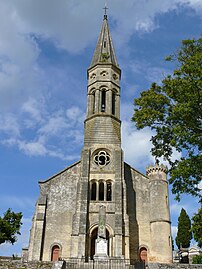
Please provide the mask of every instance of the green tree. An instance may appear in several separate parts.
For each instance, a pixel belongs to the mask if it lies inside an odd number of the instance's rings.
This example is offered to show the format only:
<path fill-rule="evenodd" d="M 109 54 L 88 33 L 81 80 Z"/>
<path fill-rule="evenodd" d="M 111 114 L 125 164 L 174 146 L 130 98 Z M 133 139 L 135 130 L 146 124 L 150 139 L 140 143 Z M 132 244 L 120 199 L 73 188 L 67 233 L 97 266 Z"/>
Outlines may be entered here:
<path fill-rule="evenodd" d="M 202 178 L 202 37 L 197 40 L 183 40 L 180 48 L 176 54 L 166 57 L 166 61 L 175 61 L 177 66 L 172 75 L 166 76 L 162 81 L 161 85 L 153 83 L 149 89 L 142 92 L 140 97 L 134 100 L 134 114 L 132 119 L 139 130 L 149 126 L 154 133 L 151 139 L 153 146 L 151 151 L 157 160 L 161 157 L 168 161 L 171 167 L 169 171 L 170 175 L 169 181 L 172 185 L 172 192 L 176 195 L 176 199 L 179 200 L 182 193 L 187 193 L 202 198 L 198 185 Z M 173 160 L 172 156 L 174 148 L 181 153 L 181 158 Z"/>
<path fill-rule="evenodd" d="M 17 213 L 13 212 L 10 208 L 5 212 L 3 217 L 0 217 L 0 244 L 7 242 L 14 244 L 17 240 L 16 234 L 19 234 L 20 236 L 20 228 L 22 224 L 21 220 L 22 218 L 22 214 L 21 212 Z"/>
<path fill-rule="evenodd" d="M 176 244 L 178 247 L 178 249 L 183 248 L 187 248 L 190 246 L 190 242 L 192 238 L 191 225 L 191 221 L 188 215 L 184 209 L 182 208 L 180 215 L 178 219 L 178 230 L 177 235 L 175 241 L 176 239 Z"/>
<path fill-rule="evenodd" d="M 198 246 L 201 247 L 202 247 L 202 208 L 200 208 L 196 214 L 192 217 L 192 228 L 193 236 L 196 242 L 198 242 Z"/>

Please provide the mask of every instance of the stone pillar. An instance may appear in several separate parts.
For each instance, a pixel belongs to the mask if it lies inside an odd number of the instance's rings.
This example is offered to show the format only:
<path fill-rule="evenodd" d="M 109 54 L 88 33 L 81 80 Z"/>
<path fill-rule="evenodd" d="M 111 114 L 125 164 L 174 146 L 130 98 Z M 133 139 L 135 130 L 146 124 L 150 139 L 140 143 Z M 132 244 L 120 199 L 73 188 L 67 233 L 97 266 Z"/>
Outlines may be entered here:
<path fill-rule="evenodd" d="M 95 113 L 98 113 L 100 110 L 100 91 L 97 89 L 95 92 Z"/>
<path fill-rule="evenodd" d="M 88 118 L 91 114 L 92 116 L 92 95 L 90 94 L 88 94 L 88 97 L 87 100 L 88 98 L 87 103 L 87 116 Z"/>
<path fill-rule="evenodd" d="M 115 99 L 115 116 L 118 118 L 120 118 L 120 95 L 118 94 L 116 94 Z"/>
<path fill-rule="evenodd" d="M 107 108 L 106 106 L 106 112 L 109 114 L 113 113 L 112 112 L 112 90 L 108 90 L 106 93 L 106 104 Z"/>
<path fill-rule="evenodd" d="M 99 199 L 99 182 L 96 181 L 96 201 L 100 200 Z"/>
<path fill-rule="evenodd" d="M 107 199 L 107 185 L 105 180 L 104 182 L 104 201 L 108 200 Z"/>

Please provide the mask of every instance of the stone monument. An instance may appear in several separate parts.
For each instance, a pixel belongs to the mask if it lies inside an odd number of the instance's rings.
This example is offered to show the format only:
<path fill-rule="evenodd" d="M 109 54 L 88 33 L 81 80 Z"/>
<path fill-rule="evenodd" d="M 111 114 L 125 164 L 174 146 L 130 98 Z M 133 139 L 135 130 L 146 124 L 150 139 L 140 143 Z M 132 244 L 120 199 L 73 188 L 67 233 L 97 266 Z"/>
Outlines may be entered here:
<path fill-rule="evenodd" d="M 107 250 L 108 243 L 106 239 L 106 208 L 104 205 L 100 205 L 99 210 L 99 220 L 98 229 L 98 233 L 95 246 L 95 252 L 94 259 L 98 260 L 103 259 L 101 260 L 105 259 L 104 260 L 108 259 L 108 255 Z"/>

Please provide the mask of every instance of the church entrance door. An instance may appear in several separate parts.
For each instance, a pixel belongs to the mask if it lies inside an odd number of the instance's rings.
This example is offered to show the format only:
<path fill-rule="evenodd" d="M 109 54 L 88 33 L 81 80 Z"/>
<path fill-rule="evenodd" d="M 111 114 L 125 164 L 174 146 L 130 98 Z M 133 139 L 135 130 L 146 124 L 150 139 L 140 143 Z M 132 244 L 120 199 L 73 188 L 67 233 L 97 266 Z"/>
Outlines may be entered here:
<path fill-rule="evenodd" d="M 95 246 L 98 233 L 98 227 L 94 229 L 91 234 L 90 247 L 90 258 L 93 259 L 93 257 L 95 254 Z M 106 239 L 108 244 L 107 245 L 107 252 L 109 256 L 109 233 L 107 229 L 106 230 Z"/>

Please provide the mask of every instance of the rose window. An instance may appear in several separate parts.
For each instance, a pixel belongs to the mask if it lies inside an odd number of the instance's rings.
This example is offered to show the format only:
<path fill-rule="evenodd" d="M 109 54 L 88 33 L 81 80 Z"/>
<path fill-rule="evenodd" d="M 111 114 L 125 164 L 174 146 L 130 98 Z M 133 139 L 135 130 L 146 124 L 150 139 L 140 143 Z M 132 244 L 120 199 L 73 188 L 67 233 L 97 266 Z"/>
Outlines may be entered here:
<path fill-rule="evenodd" d="M 109 164 L 110 162 L 110 154 L 105 151 L 99 151 L 94 157 L 94 162 L 99 166 L 105 166 Z"/>

